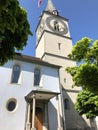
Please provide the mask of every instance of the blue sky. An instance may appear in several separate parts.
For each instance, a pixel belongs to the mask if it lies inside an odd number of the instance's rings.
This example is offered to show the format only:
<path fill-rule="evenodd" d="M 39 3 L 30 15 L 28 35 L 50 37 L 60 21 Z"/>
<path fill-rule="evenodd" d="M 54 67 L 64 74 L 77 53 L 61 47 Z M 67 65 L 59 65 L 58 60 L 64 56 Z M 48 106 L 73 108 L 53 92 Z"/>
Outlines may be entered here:
<path fill-rule="evenodd" d="M 83 37 L 88 37 L 94 39 L 92 40 L 97 40 L 98 38 L 98 0 L 52 0 L 53 3 L 56 9 L 60 12 L 59 14 L 64 17 L 68 19 L 69 19 L 69 27 L 73 43 L 74 44 Z M 43 0 L 42 4 L 41 5 L 39 9 L 37 5 L 38 1 L 39 0 L 19 0 L 20 5 L 24 7 L 26 9 L 28 17 L 28 20 L 30 24 L 31 31 L 33 32 L 33 36 L 29 36 L 27 43 L 27 45 L 21 53 L 25 54 L 26 55 L 34 56 L 35 54 L 36 39 L 35 30 L 39 20 L 39 16 L 40 16 L 43 10 L 45 10 L 47 4 L 47 0 Z"/>

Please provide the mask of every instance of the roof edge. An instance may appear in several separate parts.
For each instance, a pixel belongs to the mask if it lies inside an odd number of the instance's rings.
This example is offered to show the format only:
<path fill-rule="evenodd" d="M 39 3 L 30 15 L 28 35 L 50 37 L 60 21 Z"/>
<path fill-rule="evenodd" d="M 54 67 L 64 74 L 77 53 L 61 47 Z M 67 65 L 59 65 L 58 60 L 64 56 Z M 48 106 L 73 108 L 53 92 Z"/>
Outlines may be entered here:
<path fill-rule="evenodd" d="M 39 58 L 26 55 L 25 55 L 21 53 L 14 53 L 16 54 L 14 58 L 14 59 L 23 61 L 33 63 L 39 64 L 45 66 L 56 68 L 60 69 L 61 67 L 62 66 L 52 64 L 48 62 L 44 61 Z"/>

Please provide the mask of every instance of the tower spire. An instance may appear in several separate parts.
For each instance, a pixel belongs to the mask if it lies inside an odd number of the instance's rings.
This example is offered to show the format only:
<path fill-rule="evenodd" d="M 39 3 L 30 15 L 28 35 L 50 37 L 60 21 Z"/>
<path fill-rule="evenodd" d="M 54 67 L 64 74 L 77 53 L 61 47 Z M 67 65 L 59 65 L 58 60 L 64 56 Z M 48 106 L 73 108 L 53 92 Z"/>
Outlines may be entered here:
<path fill-rule="evenodd" d="M 56 10 L 53 4 L 52 0 L 48 0 L 47 7 L 46 6 L 46 11 L 53 12 L 55 10 Z"/>

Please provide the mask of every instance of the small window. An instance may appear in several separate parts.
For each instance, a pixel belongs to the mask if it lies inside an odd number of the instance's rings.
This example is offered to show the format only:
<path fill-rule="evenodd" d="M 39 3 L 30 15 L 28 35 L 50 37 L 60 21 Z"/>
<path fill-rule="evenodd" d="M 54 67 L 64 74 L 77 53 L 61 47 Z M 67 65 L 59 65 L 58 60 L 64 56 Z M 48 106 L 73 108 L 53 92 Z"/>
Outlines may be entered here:
<path fill-rule="evenodd" d="M 12 98 L 13 99 L 8 100 L 6 107 L 9 112 L 10 112 L 14 111 L 17 105 L 17 100 Z"/>
<path fill-rule="evenodd" d="M 60 51 L 61 47 L 61 43 L 58 43 L 58 48 Z"/>
<path fill-rule="evenodd" d="M 66 98 L 64 101 L 64 108 L 67 110 L 69 107 L 69 100 Z"/>
<path fill-rule="evenodd" d="M 19 82 L 20 72 L 20 66 L 18 65 L 14 65 L 13 68 L 12 75 L 12 79 L 11 83 L 18 83 Z"/>
<path fill-rule="evenodd" d="M 39 69 L 35 69 L 34 72 L 34 85 L 37 86 L 39 85 L 40 81 L 40 70 Z"/>

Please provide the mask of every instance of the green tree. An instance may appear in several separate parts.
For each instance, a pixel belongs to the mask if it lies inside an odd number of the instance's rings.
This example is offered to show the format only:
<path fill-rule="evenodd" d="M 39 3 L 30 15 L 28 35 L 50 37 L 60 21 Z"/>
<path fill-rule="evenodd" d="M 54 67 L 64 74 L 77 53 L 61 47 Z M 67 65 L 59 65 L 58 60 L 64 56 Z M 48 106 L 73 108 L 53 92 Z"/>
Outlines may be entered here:
<path fill-rule="evenodd" d="M 83 90 L 78 94 L 77 99 L 75 106 L 76 110 L 81 114 L 86 114 L 87 118 L 89 118 L 93 117 L 98 116 L 98 40 L 94 41 L 92 39 L 85 37 L 83 38 L 77 42 L 76 43 L 73 47 L 70 55 L 69 56 L 70 59 L 74 60 L 78 63 L 81 63 L 77 66 L 73 67 L 69 67 L 66 69 L 68 73 L 70 73 L 72 77 L 74 82 L 73 87 L 75 86 L 79 87 L 82 86 Z"/>
<path fill-rule="evenodd" d="M 75 108 L 79 113 L 81 115 L 85 114 L 87 118 L 93 118 L 97 116 L 98 116 L 98 95 L 95 95 L 95 93 L 91 93 L 93 92 L 86 90 L 81 91 L 78 95 L 77 98 L 75 105 Z"/>
<path fill-rule="evenodd" d="M 30 28 L 27 18 L 27 14 L 24 8 L 23 8 L 19 6 L 19 2 L 16 0 L 0 0 L 0 65 L 2 65 L 10 59 L 14 59 L 13 58 L 15 55 L 15 49 L 20 50 L 22 50 L 24 46 L 26 46 L 27 42 L 26 44 L 28 37 L 28 35 L 32 35 L 31 30 L 30 32 Z"/>

